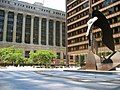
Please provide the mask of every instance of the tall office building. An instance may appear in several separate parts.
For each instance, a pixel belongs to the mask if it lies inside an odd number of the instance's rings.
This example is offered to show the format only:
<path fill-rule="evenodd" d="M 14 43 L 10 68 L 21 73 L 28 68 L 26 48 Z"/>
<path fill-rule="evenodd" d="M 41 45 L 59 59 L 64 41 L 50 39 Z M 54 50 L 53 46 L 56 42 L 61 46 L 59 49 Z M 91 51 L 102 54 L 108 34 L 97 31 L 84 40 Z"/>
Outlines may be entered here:
<path fill-rule="evenodd" d="M 25 53 L 25 56 L 28 57 L 30 51 L 34 51 L 40 49 L 49 49 L 53 51 L 58 54 L 58 59 L 64 59 L 66 50 L 65 45 L 65 12 L 58 10 L 53 9 L 46 7 L 44 7 L 41 3 L 37 3 L 31 4 L 29 3 L 16 0 L 0 0 L 0 47 L 13 46 L 17 48 L 21 48 L 24 49 Z"/>
<path fill-rule="evenodd" d="M 88 38 L 86 37 L 87 23 L 88 19 L 89 21 L 89 0 L 66 0 L 67 14 L 67 33 L 68 47 L 69 63 L 71 64 L 75 64 L 75 61 L 80 60 L 82 60 L 86 58 L 88 50 Z M 92 0 L 92 9 L 94 10 L 98 10 L 102 12 L 106 17 L 108 19 L 114 35 L 113 35 L 115 47 L 116 50 L 120 50 L 120 0 Z M 105 46 L 101 41 L 102 33 L 101 35 L 101 30 L 97 27 L 93 27 L 93 36 L 95 37 L 98 44 L 98 54 L 101 55 L 106 55 L 110 54 L 111 51 L 106 47 Z"/>

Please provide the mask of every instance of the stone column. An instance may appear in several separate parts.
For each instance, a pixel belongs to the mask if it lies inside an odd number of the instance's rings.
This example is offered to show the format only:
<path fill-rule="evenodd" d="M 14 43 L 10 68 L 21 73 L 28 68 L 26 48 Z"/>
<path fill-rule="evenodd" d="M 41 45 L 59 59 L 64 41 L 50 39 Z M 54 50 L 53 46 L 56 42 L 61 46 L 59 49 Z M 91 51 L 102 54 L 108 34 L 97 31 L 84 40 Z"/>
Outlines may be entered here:
<path fill-rule="evenodd" d="M 42 18 L 40 16 L 39 18 L 39 45 L 41 45 L 41 22 Z"/>
<path fill-rule="evenodd" d="M 8 14 L 8 10 L 5 10 L 5 15 L 4 22 L 4 26 L 3 37 L 3 41 L 6 42 L 6 36 L 7 30 L 7 26 Z"/>
<path fill-rule="evenodd" d="M 54 21 L 54 25 L 53 34 L 53 43 L 55 47 L 56 45 L 56 21 Z"/>
<path fill-rule="evenodd" d="M 49 19 L 47 19 L 47 21 L 46 28 L 47 26 L 46 33 L 46 45 L 49 45 Z"/>
<path fill-rule="evenodd" d="M 60 22 L 60 45 L 62 48 L 62 22 Z"/>
<path fill-rule="evenodd" d="M 63 52 L 61 50 L 61 58 L 59 59 L 63 59 Z"/>
<path fill-rule="evenodd" d="M 31 16 L 31 33 L 30 40 L 30 44 L 33 44 L 33 28 L 34 24 L 33 26 L 34 22 L 34 16 Z"/>
<path fill-rule="evenodd" d="M 15 12 L 14 15 L 14 21 L 13 34 L 13 42 L 16 42 L 16 28 L 17 18 L 17 14 L 19 13 Z"/>
<path fill-rule="evenodd" d="M 23 20 L 22 33 L 22 43 L 25 43 L 25 26 L 26 14 L 23 14 Z"/>

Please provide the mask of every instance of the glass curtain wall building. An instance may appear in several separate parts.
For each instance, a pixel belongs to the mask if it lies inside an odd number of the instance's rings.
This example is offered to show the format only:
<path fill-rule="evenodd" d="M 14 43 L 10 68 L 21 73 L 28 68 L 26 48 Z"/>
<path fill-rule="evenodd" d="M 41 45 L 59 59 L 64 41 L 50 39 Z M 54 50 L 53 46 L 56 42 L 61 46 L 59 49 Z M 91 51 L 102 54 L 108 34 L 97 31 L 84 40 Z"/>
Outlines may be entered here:
<path fill-rule="evenodd" d="M 85 59 L 87 55 L 88 49 L 88 38 L 86 37 L 87 23 L 87 22 L 89 18 L 89 0 L 66 0 L 67 14 L 67 25 L 68 47 L 69 63 L 71 64 L 75 64 L 76 61 L 79 61 Z M 92 9 L 94 10 L 98 10 L 102 12 L 107 18 L 113 31 L 114 36 L 113 34 L 114 39 L 115 47 L 116 50 L 120 50 L 120 1 L 118 0 L 92 0 Z M 107 56 L 111 51 L 106 47 L 105 46 L 101 41 L 102 34 L 100 29 L 97 27 L 93 27 L 93 34 L 97 41 L 98 45 L 98 53 L 99 55 L 103 55 Z"/>
<path fill-rule="evenodd" d="M 30 51 L 35 51 L 41 49 L 45 50 L 48 49 L 52 50 L 53 51 L 57 54 L 59 53 L 59 57 L 60 56 L 58 61 L 60 62 L 60 60 L 65 60 L 64 56 L 66 52 L 65 43 L 65 12 L 58 10 L 53 9 L 46 7 L 45 7 L 40 3 L 36 3 L 32 4 L 16 0 L 0 0 L 0 47 L 13 46 L 13 45 L 17 48 L 22 48 L 25 52 L 25 56 L 28 57 Z"/>

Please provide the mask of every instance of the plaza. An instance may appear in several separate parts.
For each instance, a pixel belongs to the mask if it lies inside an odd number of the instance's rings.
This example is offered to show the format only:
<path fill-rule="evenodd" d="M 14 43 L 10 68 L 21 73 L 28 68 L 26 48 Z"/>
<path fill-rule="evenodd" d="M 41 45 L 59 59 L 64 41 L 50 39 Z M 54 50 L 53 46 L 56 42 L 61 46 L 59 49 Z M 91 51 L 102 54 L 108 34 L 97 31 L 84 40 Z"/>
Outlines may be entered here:
<path fill-rule="evenodd" d="M 27 72 L 29 71 L 0 71 L 0 90 L 57 90 L 91 90 L 119 90 L 120 86 L 119 84 L 120 82 L 120 73 L 114 74 L 98 74 L 90 73 L 72 72 L 67 72 L 56 70 L 54 71 L 41 71 L 35 72 L 31 71 Z"/>
<path fill-rule="evenodd" d="M 119 66 L 120 44 L 120 6 L 119 8 L 120 0 L 91 0 L 91 9 L 90 6 L 89 0 L 66 0 L 66 12 L 59 10 L 46 7 L 41 3 L 37 2 L 33 3 L 33 4 L 17 0 L 0 0 L 0 56 L 1 54 L 0 61 L 0 90 L 120 90 L 120 68 L 115 68 Z M 113 33 L 113 37 L 111 41 L 113 40 L 115 47 L 115 52 L 113 49 L 113 52 L 108 49 L 101 40 L 102 34 L 99 26 L 99 28 L 95 26 L 91 29 L 93 29 L 92 35 L 93 34 L 95 38 L 98 43 L 98 57 L 96 53 L 97 59 L 92 58 L 89 58 L 88 49 L 89 49 L 89 37 L 86 36 L 87 27 L 87 22 L 90 17 L 90 9 L 96 10 L 100 10 L 106 17 Z M 95 67 L 95 69 L 87 67 L 86 69 L 87 65 Z M 91 60 L 86 63 L 85 59 L 86 60 L 87 57 Z M 105 56 L 109 55 L 110 57 L 106 58 L 100 56 Z M 92 51 L 92 55 L 95 55 L 94 51 Z M 109 70 L 114 70 L 115 71 L 106 71 Z M 47 50 L 51 50 L 53 52 L 48 51 Z M 108 69 L 104 69 L 105 66 Z M 103 68 L 102 70 L 97 68 Z M 8 48 L 12 45 L 13 47 Z M 19 48 L 24 50 L 19 50 Z M 47 51 L 41 51 L 45 50 Z M 108 61 L 111 60 L 111 62 Z M 109 64 L 109 66 L 106 65 Z"/>

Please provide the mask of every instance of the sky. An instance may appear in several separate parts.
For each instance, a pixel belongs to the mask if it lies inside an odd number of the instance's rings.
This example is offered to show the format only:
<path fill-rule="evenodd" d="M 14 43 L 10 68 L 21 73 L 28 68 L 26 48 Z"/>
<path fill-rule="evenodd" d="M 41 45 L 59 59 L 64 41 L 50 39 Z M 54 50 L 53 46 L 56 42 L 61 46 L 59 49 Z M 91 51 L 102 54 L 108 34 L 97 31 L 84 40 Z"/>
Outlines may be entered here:
<path fill-rule="evenodd" d="M 59 10 L 65 11 L 65 0 L 19 0 L 17 1 L 22 1 L 30 3 L 34 4 L 32 3 L 37 2 L 44 3 L 44 6 L 47 7 Z"/>

